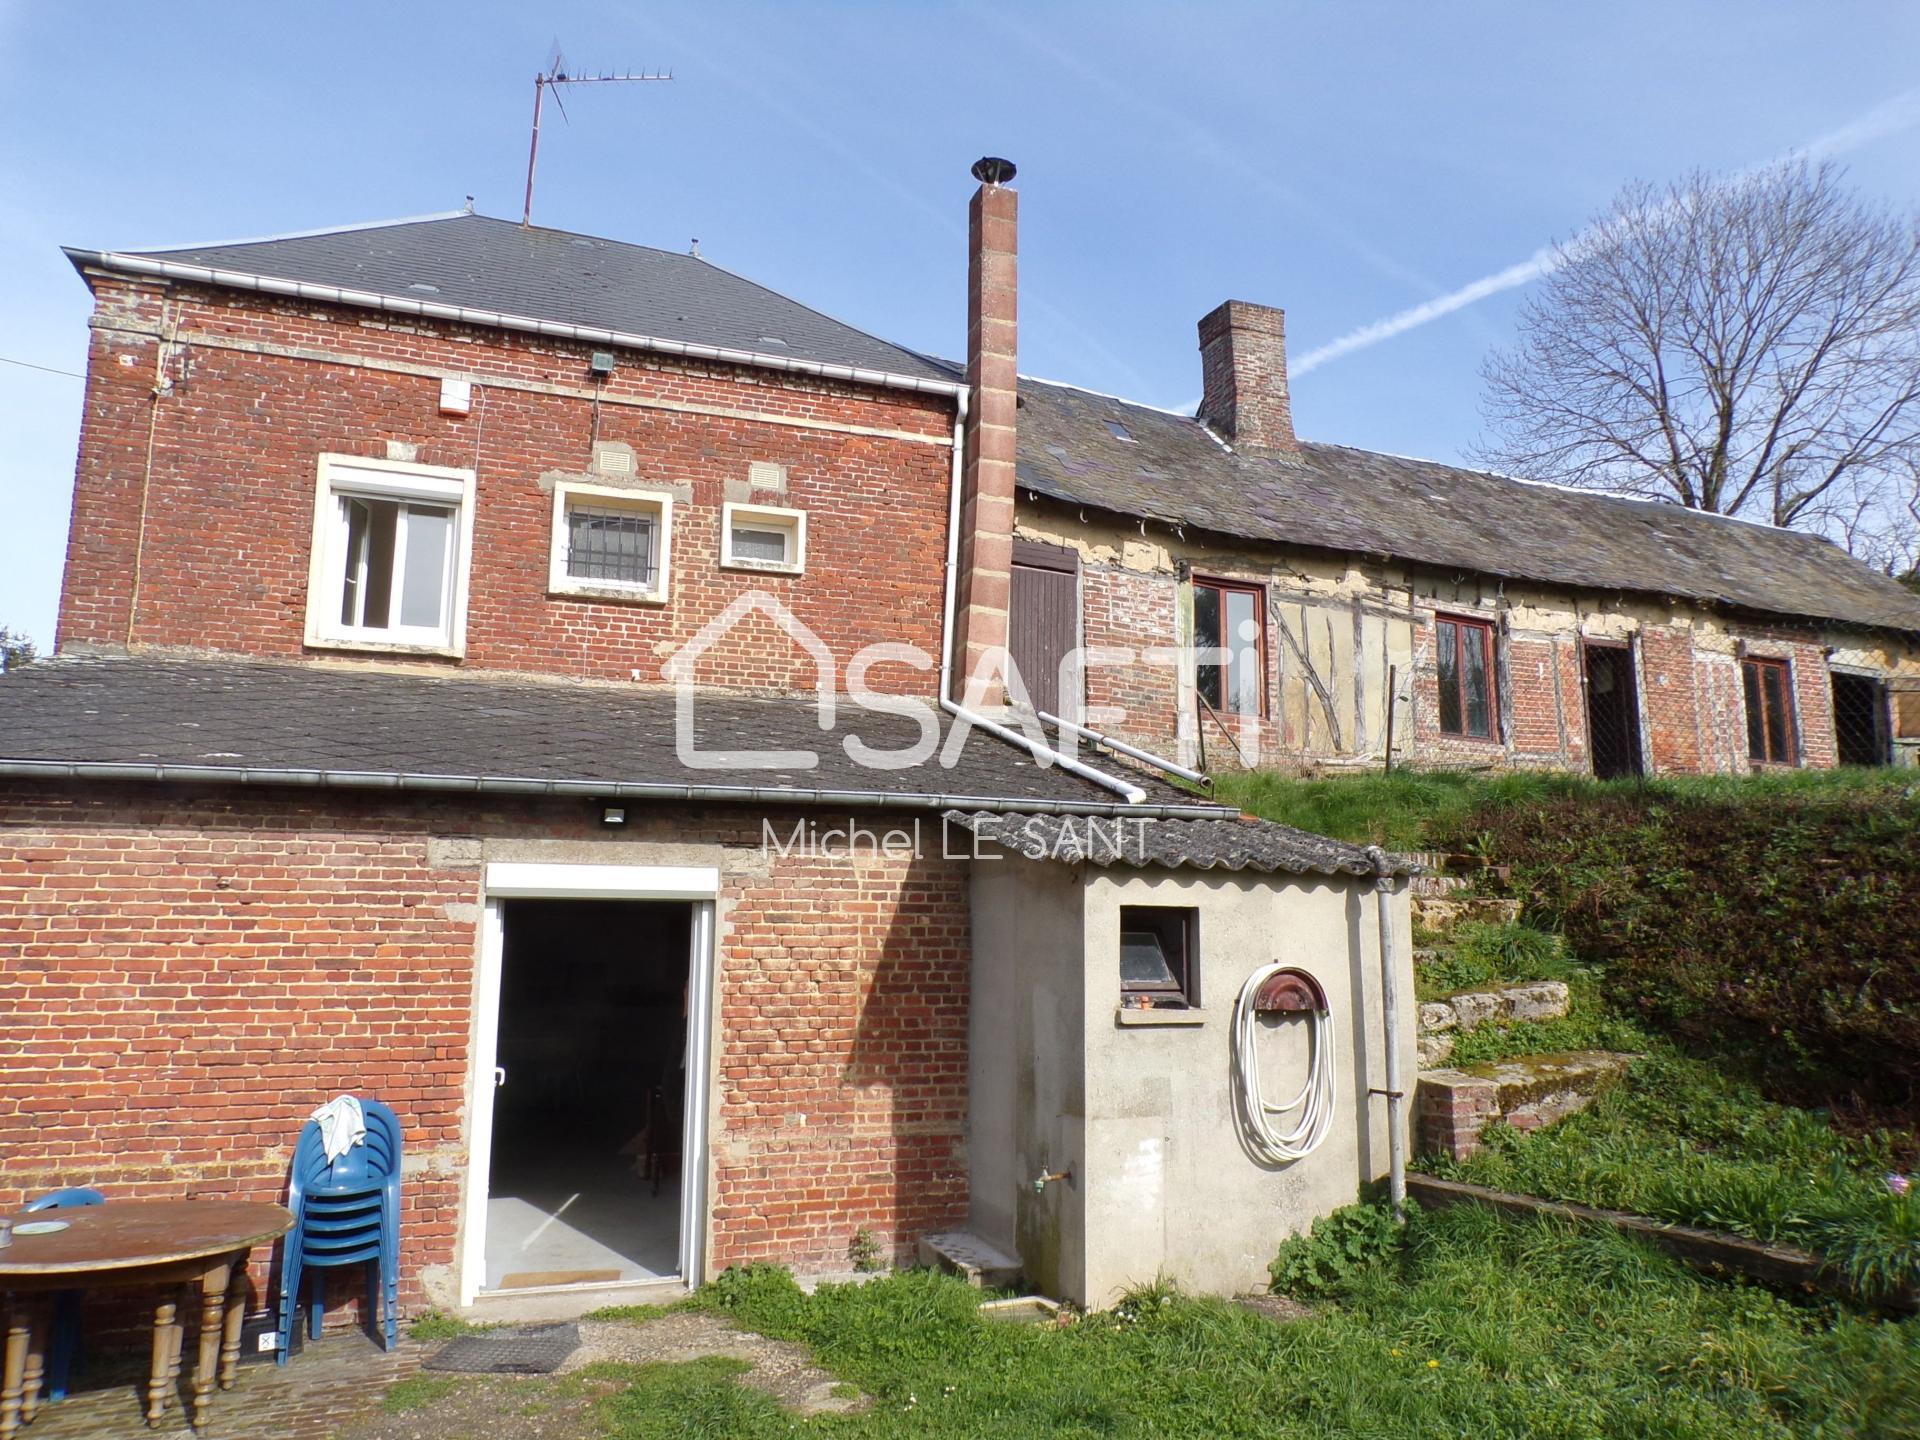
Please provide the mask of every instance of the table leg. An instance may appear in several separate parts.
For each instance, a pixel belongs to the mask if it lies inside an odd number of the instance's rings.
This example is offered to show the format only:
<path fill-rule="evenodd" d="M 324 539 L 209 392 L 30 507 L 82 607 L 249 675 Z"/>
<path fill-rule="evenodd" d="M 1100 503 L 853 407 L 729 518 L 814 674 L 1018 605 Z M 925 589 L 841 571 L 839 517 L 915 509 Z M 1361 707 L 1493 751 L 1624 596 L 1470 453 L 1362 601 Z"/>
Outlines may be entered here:
<path fill-rule="evenodd" d="M 192 1405 L 191 1424 L 197 1430 L 202 1426 L 216 1381 L 224 1330 L 225 1299 L 233 1267 L 233 1255 L 221 1257 L 203 1272 L 200 1285 L 201 1307 L 197 1362 L 192 1378 Z"/>
<path fill-rule="evenodd" d="M 231 1389 L 236 1378 L 247 1297 L 247 1272 L 244 1257 L 234 1263 L 232 1276 L 227 1295 L 223 1340 L 220 1359 L 219 1386 L 223 1389 Z"/>
<path fill-rule="evenodd" d="M 10 1440 L 19 1427 L 23 1392 L 23 1384 L 30 1338 L 30 1316 L 24 1301 L 15 1298 L 8 1307 L 3 1357 L 0 1361 L 0 1440 Z"/>
<path fill-rule="evenodd" d="M 20 1420 L 23 1425 L 33 1421 L 38 1412 L 40 1395 L 45 1376 L 46 1354 L 51 1328 L 51 1302 L 36 1296 L 22 1304 L 27 1314 L 28 1342 L 22 1377 Z"/>
<path fill-rule="evenodd" d="M 176 1374 L 174 1358 L 177 1352 L 179 1320 L 177 1299 L 171 1292 L 155 1307 L 148 1388 L 147 1420 L 150 1427 L 157 1427 L 162 1423 Z"/>

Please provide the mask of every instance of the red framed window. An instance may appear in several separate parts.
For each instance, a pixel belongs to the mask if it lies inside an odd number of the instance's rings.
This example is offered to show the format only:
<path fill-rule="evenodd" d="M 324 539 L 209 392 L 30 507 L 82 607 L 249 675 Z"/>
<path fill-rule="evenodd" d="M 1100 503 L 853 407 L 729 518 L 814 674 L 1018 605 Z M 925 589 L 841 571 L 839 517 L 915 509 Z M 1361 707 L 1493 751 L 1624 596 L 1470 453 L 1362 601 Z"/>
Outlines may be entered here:
<path fill-rule="evenodd" d="M 1196 651 L 1195 685 L 1201 698 L 1217 713 L 1258 716 L 1266 714 L 1266 641 L 1264 589 L 1257 585 L 1195 578 L 1193 582 L 1194 643 Z"/>
<path fill-rule="evenodd" d="M 1489 622 L 1455 618 L 1440 618 L 1436 624 L 1439 722 L 1443 733 L 1490 740 L 1495 738 L 1496 706 L 1494 691 L 1494 630 Z"/>
<path fill-rule="evenodd" d="M 1786 764 L 1795 761 L 1795 747 L 1789 665 L 1782 659 L 1747 657 L 1742 660 L 1750 759 L 1757 762 Z"/>

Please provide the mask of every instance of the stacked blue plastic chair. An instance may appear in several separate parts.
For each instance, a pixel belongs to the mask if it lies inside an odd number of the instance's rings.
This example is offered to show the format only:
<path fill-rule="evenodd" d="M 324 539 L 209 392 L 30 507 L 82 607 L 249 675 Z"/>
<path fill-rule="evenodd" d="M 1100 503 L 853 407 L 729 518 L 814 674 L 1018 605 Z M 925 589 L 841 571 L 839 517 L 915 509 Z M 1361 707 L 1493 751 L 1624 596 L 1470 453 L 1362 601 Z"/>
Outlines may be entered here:
<path fill-rule="evenodd" d="M 290 1177 L 288 1206 L 295 1220 L 283 1243 L 277 1362 L 284 1365 L 289 1356 L 303 1279 L 312 1280 L 308 1338 L 319 1339 L 325 1302 L 324 1270 L 360 1263 L 371 1267 L 368 1292 L 387 1350 L 397 1345 L 397 1305 L 402 1142 L 400 1127 L 392 1110 L 378 1100 L 361 1100 L 367 1133 L 364 1141 L 328 1162 L 318 1123 L 310 1120 L 299 1134 Z"/>
<path fill-rule="evenodd" d="M 56 1299 L 46 1377 L 46 1394 L 49 1404 L 65 1399 L 71 1370 L 79 1355 L 81 1342 L 81 1291 L 60 1291 Z M 85 1187 L 71 1187 L 48 1193 L 28 1203 L 23 1210 L 33 1212 L 104 1204 L 106 1199 L 100 1191 Z"/>

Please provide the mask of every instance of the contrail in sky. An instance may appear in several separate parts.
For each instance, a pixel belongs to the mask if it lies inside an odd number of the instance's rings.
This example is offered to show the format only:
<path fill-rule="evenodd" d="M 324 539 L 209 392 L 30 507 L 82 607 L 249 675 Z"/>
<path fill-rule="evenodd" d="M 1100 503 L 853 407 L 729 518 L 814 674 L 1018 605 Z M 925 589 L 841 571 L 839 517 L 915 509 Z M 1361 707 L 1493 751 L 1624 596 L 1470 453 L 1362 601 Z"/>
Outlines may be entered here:
<path fill-rule="evenodd" d="M 1450 292 L 1358 328 L 1301 356 L 1290 368 L 1292 376 L 1301 376 L 1331 361 L 1390 339 L 1474 304 L 1490 296 L 1531 283 L 1558 268 L 1570 254 L 1597 238 L 1592 230 L 1578 235 L 1566 247 L 1544 246 L 1528 258 Z M 1853 120 L 1800 146 L 1780 158 L 1833 156 L 1860 148 L 1920 124 L 1920 88 L 1903 92 Z"/>

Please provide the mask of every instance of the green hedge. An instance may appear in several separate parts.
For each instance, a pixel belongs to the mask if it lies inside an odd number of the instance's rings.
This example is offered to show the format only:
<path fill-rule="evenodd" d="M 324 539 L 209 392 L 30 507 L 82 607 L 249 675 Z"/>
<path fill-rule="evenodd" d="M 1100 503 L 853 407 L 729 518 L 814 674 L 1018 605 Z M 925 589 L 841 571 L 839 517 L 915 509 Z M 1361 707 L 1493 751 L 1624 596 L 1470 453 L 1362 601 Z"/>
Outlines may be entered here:
<path fill-rule="evenodd" d="M 1457 841 L 1512 867 L 1511 888 L 1525 900 L 1529 918 L 1558 926 L 1580 958 L 1603 969 L 1612 1001 L 1701 1045 L 1749 1052 L 1788 1097 L 1815 1104 L 1853 1099 L 1876 1109 L 1913 1109 L 1920 1094 L 1920 797 L 1903 788 L 1728 787 L 1693 791 L 1605 787 L 1582 794 L 1479 804 L 1465 816 Z"/>

